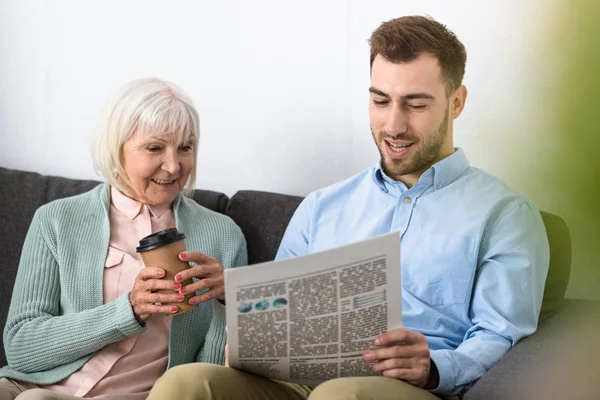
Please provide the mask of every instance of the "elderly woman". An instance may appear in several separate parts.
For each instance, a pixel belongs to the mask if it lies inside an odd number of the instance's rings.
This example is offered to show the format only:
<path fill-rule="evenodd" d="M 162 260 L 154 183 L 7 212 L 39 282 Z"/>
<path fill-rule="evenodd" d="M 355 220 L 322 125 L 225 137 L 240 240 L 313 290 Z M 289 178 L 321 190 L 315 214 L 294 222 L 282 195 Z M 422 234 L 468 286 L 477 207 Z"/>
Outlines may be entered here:
<path fill-rule="evenodd" d="M 131 82 L 118 91 L 109 104 L 105 125 L 95 147 L 94 162 L 107 181 L 86 193 L 47 204 L 36 212 L 25 240 L 4 335 L 8 366 L 0 370 L 0 400 L 100 398 L 105 399 L 144 399 L 158 377 L 173 366 L 197 361 L 222 364 L 225 344 L 225 322 L 223 269 L 247 264 L 246 244 L 240 229 L 228 217 L 204 208 L 181 194 L 191 192 L 195 178 L 199 129 L 198 115 L 191 101 L 174 85 L 155 79 L 144 79 Z M 187 251 L 179 254 L 180 260 L 194 264 L 167 281 L 164 269 L 145 267 L 136 249 L 141 238 L 173 226 L 184 233 Z M 199 306 L 191 311 L 176 315 L 185 294 L 195 294 L 188 302 Z M 197 278 L 187 285 L 181 284 L 191 278 Z"/>

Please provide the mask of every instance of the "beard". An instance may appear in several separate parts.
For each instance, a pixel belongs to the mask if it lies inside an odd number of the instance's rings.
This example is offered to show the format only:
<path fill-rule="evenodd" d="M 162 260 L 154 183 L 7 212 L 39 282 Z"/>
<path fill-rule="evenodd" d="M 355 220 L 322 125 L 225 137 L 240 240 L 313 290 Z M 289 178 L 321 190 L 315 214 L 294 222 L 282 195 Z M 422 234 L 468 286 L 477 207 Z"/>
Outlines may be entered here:
<path fill-rule="evenodd" d="M 413 142 L 411 146 L 409 157 L 401 159 L 394 159 L 387 157 L 383 147 L 385 146 L 384 139 L 388 135 L 383 132 L 379 132 L 376 136 L 371 126 L 371 131 L 381 157 L 383 170 L 386 175 L 396 180 L 401 176 L 419 173 L 422 173 L 431 167 L 437 161 L 448 134 L 449 118 L 449 111 L 447 108 L 444 117 L 436 129 L 428 133 L 420 136 L 426 138 L 420 140 L 418 136 L 414 136 L 409 133 L 402 133 L 390 138 L 395 139 L 401 139 Z"/>

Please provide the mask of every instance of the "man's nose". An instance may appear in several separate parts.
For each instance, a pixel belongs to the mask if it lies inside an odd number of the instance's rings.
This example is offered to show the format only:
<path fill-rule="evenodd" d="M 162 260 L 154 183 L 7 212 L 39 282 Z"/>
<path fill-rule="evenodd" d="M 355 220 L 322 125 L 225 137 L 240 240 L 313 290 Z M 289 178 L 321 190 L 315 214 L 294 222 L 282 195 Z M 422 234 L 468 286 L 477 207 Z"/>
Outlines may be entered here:
<path fill-rule="evenodd" d="M 405 133 L 407 130 L 407 117 L 404 111 L 398 107 L 390 107 L 387 115 L 384 127 L 385 131 L 388 135 L 393 137 Z"/>

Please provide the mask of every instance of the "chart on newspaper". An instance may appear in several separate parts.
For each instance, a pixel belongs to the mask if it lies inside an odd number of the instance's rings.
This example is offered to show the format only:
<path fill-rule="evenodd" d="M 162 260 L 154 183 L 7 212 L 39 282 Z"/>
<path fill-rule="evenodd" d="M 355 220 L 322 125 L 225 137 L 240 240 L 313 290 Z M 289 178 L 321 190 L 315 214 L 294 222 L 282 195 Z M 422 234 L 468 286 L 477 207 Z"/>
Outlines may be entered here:
<path fill-rule="evenodd" d="M 225 279 L 228 337 L 228 362 L 231 367 L 267 377 L 314 386 L 326 380 L 351 376 L 375 376 L 371 364 L 362 360 L 363 351 L 372 347 L 374 337 L 388 330 L 402 328 L 401 295 L 400 233 L 394 232 L 388 234 L 325 251 L 291 259 L 225 270 Z"/>

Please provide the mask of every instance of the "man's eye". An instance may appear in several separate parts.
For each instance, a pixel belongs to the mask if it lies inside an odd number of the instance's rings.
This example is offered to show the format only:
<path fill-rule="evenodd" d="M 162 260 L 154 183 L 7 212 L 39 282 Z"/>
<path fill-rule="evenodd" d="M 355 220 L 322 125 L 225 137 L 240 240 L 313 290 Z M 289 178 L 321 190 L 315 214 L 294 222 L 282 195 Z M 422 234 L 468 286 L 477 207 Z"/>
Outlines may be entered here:
<path fill-rule="evenodd" d="M 381 101 L 379 100 L 373 100 L 373 103 L 376 105 L 384 105 L 388 103 L 388 101 L 386 100 Z"/>
<path fill-rule="evenodd" d="M 424 105 L 408 105 L 408 107 L 414 110 L 419 111 L 423 110 L 428 106 Z"/>

